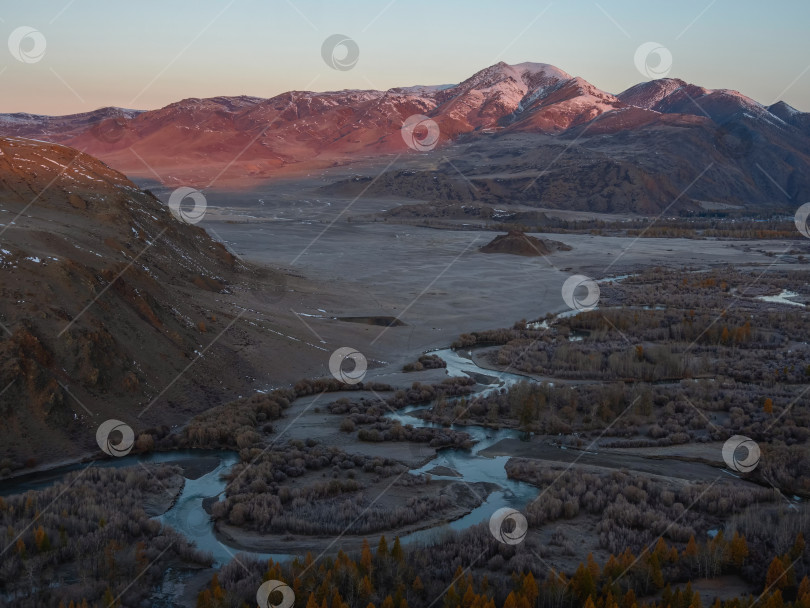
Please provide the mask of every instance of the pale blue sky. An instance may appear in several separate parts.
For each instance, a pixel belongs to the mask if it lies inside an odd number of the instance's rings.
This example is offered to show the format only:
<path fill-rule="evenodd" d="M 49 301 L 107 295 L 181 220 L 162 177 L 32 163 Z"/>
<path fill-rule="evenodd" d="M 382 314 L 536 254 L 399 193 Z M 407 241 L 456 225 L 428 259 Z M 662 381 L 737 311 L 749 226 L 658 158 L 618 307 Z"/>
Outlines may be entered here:
<path fill-rule="evenodd" d="M 514 63 L 529 61 L 551 63 L 610 92 L 618 92 L 645 79 L 634 67 L 633 56 L 639 44 L 656 41 L 672 51 L 673 65 L 669 75 L 712 88 L 733 88 L 769 105 L 779 98 L 810 112 L 810 44 L 806 29 L 810 19 L 810 1 L 684 0 L 664 3 L 636 0 L 477 1 L 473 0 L 362 1 L 292 0 L 73 0 L 1 0 L 0 9 L 0 112 L 73 113 L 108 105 L 152 109 L 188 97 L 244 94 L 267 97 L 292 89 L 326 90 L 454 83 L 499 60 Z M 30 26 L 44 33 L 48 47 L 41 62 L 25 64 L 14 59 L 4 42 L 18 26 Z M 357 41 L 361 53 L 356 68 L 343 72 L 326 67 L 319 52 L 324 39 L 338 32 Z"/>

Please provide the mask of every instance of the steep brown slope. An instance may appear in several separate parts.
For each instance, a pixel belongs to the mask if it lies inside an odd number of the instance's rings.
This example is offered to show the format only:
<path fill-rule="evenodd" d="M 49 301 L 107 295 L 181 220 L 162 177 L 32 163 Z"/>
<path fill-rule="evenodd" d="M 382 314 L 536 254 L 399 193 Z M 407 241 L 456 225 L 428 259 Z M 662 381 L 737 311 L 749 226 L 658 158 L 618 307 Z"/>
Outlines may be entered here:
<path fill-rule="evenodd" d="M 106 418 L 122 419 L 139 431 L 156 424 L 180 424 L 191 415 L 247 387 L 246 377 L 260 376 L 259 365 L 237 351 L 250 340 L 246 324 L 237 320 L 243 308 L 281 288 L 278 280 L 243 265 L 203 230 L 176 219 L 160 201 L 96 159 L 68 147 L 16 138 L 0 138 L 0 392 L 0 473 L 19 467 L 95 451 L 94 431 Z M 222 338 L 205 351 L 221 332 Z"/>

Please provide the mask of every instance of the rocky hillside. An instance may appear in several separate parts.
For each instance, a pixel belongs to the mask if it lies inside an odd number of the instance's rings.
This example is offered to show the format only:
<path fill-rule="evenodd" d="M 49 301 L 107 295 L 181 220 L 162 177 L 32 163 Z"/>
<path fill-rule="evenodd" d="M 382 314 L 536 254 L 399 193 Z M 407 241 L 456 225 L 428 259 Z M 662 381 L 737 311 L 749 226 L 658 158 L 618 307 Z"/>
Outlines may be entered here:
<path fill-rule="evenodd" d="M 480 248 L 480 252 L 493 254 L 496 253 L 507 254 L 531 257 L 548 255 L 555 251 L 562 250 L 570 250 L 571 247 L 560 242 L 546 239 L 542 239 L 517 231 L 511 231 L 504 235 L 498 235 L 488 244 Z"/>
<path fill-rule="evenodd" d="M 244 321 L 237 320 L 251 288 L 265 295 L 280 283 L 243 265 L 202 229 L 176 219 L 159 200 L 93 157 L 61 145 L 9 137 L 0 139 L 0 415 L 0 476 L 20 467 L 95 451 L 95 428 L 106 419 L 116 417 L 141 430 L 152 425 L 175 425 L 245 386 L 245 378 L 259 376 L 258 367 L 238 351 L 247 341 Z M 206 351 L 209 344 L 223 331 L 222 339 Z"/>

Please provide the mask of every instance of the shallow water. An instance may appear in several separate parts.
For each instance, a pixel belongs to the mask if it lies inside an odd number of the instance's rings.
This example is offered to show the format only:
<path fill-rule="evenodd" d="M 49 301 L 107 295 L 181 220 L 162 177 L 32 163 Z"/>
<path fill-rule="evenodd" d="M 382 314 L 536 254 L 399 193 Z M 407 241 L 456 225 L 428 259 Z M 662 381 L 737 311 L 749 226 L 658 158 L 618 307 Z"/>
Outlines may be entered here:
<path fill-rule="evenodd" d="M 451 377 L 470 376 L 470 373 L 475 373 L 479 378 L 481 375 L 496 378 L 495 382 L 476 394 L 480 396 L 485 396 L 493 392 L 523 381 L 533 381 L 530 377 L 518 374 L 481 368 L 472 360 L 472 354 L 470 350 L 455 351 L 449 348 L 430 352 L 440 357 L 447 363 L 446 373 Z"/>
<path fill-rule="evenodd" d="M 175 504 L 158 519 L 163 523 L 182 533 L 186 538 L 195 543 L 198 549 L 212 554 L 215 564 L 220 566 L 229 562 L 239 551 L 222 544 L 216 537 L 212 520 L 203 507 L 203 499 L 223 494 L 227 483 L 223 476 L 227 474 L 231 467 L 239 462 L 237 453 L 224 451 L 220 455 L 220 463 L 215 469 L 195 480 L 187 479 L 183 489 Z M 285 554 L 250 553 L 258 558 L 281 560 L 291 557 Z"/>
<path fill-rule="evenodd" d="M 756 299 L 767 302 L 785 304 L 794 306 L 805 307 L 805 304 L 793 301 L 791 299 L 799 296 L 798 293 L 788 290 L 784 290 L 780 293 L 773 296 L 758 296 Z"/>
<path fill-rule="evenodd" d="M 437 538 L 446 530 L 462 530 L 487 520 L 500 507 L 509 507 L 519 510 L 538 494 L 537 488 L 528 484 L 508 478 L 504 467 L 509 458 L 505 456 L 491 457 L 483 456 L 479 453 L 503 439 L 520 437 L 520 432 L 512 429 L 495 430 L 479 426 L 461 425 L 451 425 L 452 429 L 470 434 L 477 442 L 470 451 L 449 448 L 439 451 L 436 457 L 424 465 L 410 472 L 414 474 L 430 473 L 432 478 L 466 484 L 478 482 L 487 482 L 499 485 L 502 489 L 491 493 L 482 504 L 466 515 L 450 523 L 405 535 L 400 539 L 404 544 L 416 541 L 427 543 Z M 424 421 L 409 414 L 423 407 L 413 406 L 387 416 L 399 421 L 404 425 L 439 428 L 444 428 L 440 424 Z M 437 475 L 429 472 L 440 465 L 460 473 L 461 477 Z M 479 491 L 471 488 L 474 493 Z"/>

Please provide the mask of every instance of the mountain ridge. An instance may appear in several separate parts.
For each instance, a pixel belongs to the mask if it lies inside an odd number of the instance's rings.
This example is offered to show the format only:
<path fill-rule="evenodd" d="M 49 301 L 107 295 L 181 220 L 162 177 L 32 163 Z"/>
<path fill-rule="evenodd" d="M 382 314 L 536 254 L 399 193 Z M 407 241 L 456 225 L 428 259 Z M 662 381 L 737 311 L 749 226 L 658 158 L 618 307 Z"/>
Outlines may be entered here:
<path fill-rule="evenodd" d="M 384 91 L 351 89 L 325 92 L 289 91 L 267 99 L 249 96 L 188 98 L 155 110 L 144 111 L 109 108 L 63 117 L 44 117 L 22 114 L 0 115 L 0 133 L 58 142 L 89 152 L 130 176 L 160 180 L 165 185 L 242 188 L 274 178 L 347 164 L 358 158 L 375 158 L 381 155 L 411 153 L 399 130 L 410 115 L 424 115 L 437 124 L 439 134 L 438 151 L 485 136 L 521 133 L 534 136 L 581 137 L 584 144 L 594 137 L 632 137 L 649 129 L 669 130 L 703 124 L 707 129 L 728 130 L 730 125 L 744 124 L 745 138 L 787 144 L 803 157 L 810 153 L 810 116 L 780 101 L 767 107 L 736 91 L 704 88 L 673 77 L 639 83 L 615 96 L 550 64 L 526 62 L 512 65 L 500 62 L 482 69 L 456 85 L 397 87 Z"/>

